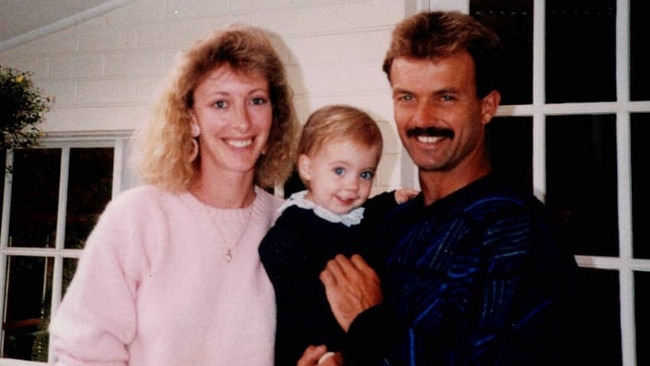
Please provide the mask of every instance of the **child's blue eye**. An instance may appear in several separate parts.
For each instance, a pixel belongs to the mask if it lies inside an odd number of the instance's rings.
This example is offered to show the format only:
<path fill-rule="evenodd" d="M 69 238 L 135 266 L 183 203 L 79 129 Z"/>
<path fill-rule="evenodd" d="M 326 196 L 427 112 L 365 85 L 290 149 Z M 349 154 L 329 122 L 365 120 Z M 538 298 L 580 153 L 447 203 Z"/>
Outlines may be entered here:
<path fill-rule="evenodd" d="M 373 179 L 374 175 L 374 172 L 370 171 L 365 171 L 367 172 L 362 172 L 360 175 L 361 178 L 367 180 Z"/>
<path fill-rule="evenodd" d="M 334 173 L 337 175 L 343 175 L 345 173 L 345 169 L 342 167 L 337 167 L 333 169 Z"/>
<path fill-rule="evenodd" d="M 219 100 L 215 102 L 214 105 L 217 108 L 222 109 L 227 107 L 227 102 L 223 100 Z"/>

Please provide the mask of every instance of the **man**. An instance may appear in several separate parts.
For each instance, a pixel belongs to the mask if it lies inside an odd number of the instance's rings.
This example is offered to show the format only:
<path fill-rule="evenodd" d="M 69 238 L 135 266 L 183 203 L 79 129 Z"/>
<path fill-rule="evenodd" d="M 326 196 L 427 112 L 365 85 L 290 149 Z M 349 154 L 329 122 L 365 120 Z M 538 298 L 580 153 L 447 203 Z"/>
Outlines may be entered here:
<path fill-rule="evenodd" d="M 497 85 L 500 44 L 497 36 L 470 16 L 456 12 L 432 12 L 418 14 L 401 22 L 396 28 L 383 65 L 392 89 L 395 122 L 401 140 L 418 169 L 421 194 L 392 213 L 379 231 L 377 252 L 387 254 L 382 261 L 368 263 L 358 255 L 348 258 L 340 256 L 329 262 L 321 276 L 332 310 L 348 337 L 348 349 L 343 356 L 356 365 L 547 365 L 567 361 L 565 356 L 572 333 L 564 329 L 569 297 L 575 278 L 576 262 L 555 242 L 553 225 L 543 205 L 529 192 L 500 178 L 492 169 L 486 144 L 486 127 L 495 114 L 501 98 Z M 307 349 L 300 365 L 314 364 L 326 350 L 321 346 Z M 342 358 L 338 355 L 321 362 L 332 364 Z"/>

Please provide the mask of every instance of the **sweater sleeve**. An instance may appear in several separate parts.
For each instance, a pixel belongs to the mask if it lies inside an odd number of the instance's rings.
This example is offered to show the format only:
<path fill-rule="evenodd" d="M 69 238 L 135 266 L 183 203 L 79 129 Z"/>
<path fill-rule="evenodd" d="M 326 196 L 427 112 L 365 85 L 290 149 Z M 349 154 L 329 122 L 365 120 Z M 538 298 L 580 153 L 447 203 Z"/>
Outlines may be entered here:
<path fill-rule="evenodd" d="M 295 276 L 301 273 L 303 266 L 306 266 L 307 256 L 303 240 L 300 235 L 300 229 L 304 228 L 305 223 L 300 221 L 300 215 L 294 214 L 293 210 L 288 209 L 276 222 L 269 230 L 260 244 L 259 249 L 260 258 L 271 281 L 276 287 L 280 286 L 287 288 L 294 285 L 294 281 L 298 280 Z"/>
<path fill-rule="evenodd" d="M 400 333 L 399 324 L 394 314 L 389 311 L 388 307 L 383 304 L 379 304 L 365 311 L 357 316 L 351 325 L 348 331 L 344 348 L 344 352 L 346 360 L 346 364 L 371 366 L 378 365 L 383 365 L 382 361 L 384 357 L 377 350 L 387 350 L 396 340 L 396 335 Z"/>
<path fill-rule="evenodd" d="M 364 205 L 365 209 L 364 216 L 364 220 L 379 220 L 391 210 L 397 207 L 397 203 L 395 199 L 395 190 L 391 191 L 383 192 L 374 196 L 367 200 Z"/>
<path fill-rule="evenodd" d="M 143 245 L 139 242 L 143 236 L 137 233 L 147 230 L 154 235 L 160 235 L 164 230 L 149 230 L 145 227 L 138 227 L 138 223 L 144 222 L 143 217 L 152 218 L 151 214 L 127 194 L 109 204 L 88 239 L 76 272 L 49 327 L 52 347 L 56 365 L 126 365 L 129 358 L 127 344 L 134 338 L 136 331 L 136 292 L 142 269 L 146 267 L 147 257 Z"/>

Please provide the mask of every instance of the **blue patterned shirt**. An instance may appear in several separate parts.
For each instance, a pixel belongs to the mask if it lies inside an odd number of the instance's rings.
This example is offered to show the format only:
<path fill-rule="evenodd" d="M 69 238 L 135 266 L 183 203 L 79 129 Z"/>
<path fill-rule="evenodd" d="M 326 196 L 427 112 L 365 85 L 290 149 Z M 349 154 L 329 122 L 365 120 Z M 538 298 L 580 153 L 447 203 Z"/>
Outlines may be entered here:
<path fill-rule="evenodd" d="M 573 333 L 567 330 L 568 298 L 575 284 L 576 263 L 565 247 L 558 245 L 554 237 L 552 220 L 545 208 L 532 194 L 514 187 L 492 175 L 483 178 L 425 207 L 421 196 L 403 205 L 391 214 L 379 235 L 377 253 L 387 253 L 371 260 L 381 276 L 384 289 L 384 303 L 361 314 L 353 323 L 348 334 L 348 357 L 360 365 L 524 365 L 557 364 L 566 360 L 565 352 Z"/>

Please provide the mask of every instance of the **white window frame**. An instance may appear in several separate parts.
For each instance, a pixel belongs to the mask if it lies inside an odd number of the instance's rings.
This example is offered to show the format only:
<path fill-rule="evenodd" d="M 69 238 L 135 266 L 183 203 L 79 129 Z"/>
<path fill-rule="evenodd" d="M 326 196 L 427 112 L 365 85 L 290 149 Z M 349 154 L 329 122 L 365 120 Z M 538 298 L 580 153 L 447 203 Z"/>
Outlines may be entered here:
<path fill-rule="evenodd" d="M 547 116 L 560 115 L 610 114 L 616 115 L 617 188 L 619 243 L 619 257 L 577 255 L 576 260 L 581 268 L 618 271 L 620 291 L 619 296 L 622 362 L 622 366 L 636 366 L 636 331 L 634 293 L 634 271 L 650 272 L 650 260 L 633 258 L 630 131 L 630 114 L 635 113 L 650 113 L 650 101 L 630 101 L 629 88 L 630 57 L 629 52 L 629 19 L 630 7 L 629 0 L 616 0 L 616 89 L 617 101 L 611 102 L 547 104 L 545 99 L 545 0 L 534 0 L 533 15 L 533 104 L 500 106 L 496 116 L 519 117 L 533 117 L 533 188 L 536 196 L 545 202 L 546 188 L 546 135 L 545 126 Z M 417 11 L 434 10 L 458 10 L 469 13 L 469 0 L 418 0 Z"/>
<path fill-rule="evenodd" d="M 114 149 L 112 192 L 111 197 L 136 184 L 127 167 L 128 153 L 132 131 L 108 131 L 110 132 L 82 133 L 51 133 L 45 136 L 37 148 L 58 148 L 62 149 L 59 185 L 59 195 L 57 213 L 56 239 L 54 248 L 39 248 L 9 247 L 9 224 L 11 201 L 11 171 L 6 172 L 4 183 L 5 188 L 2 211 L 2 221 L 0 225 L 0 284 L 5 284 L 7 260 L 8 256 L 22 256 L 54 258 L 51 310 L 51 315 L 56 312 L 61 301 L 63 274 L 63 260 L 69 258 L 79 258 L 83 249 L 64 249 L 67 200 L 70 148 L 91 148 L 108 147 Z M 0 358 L 0 366 L 31 365 L 45 365 L 41 362 L 18 360 L 4 358 Z M 5 307 L 6 286 L 2 285 L 0 289 L 0 314 L 5 314 Z M 13 152 L 7 151 L 7 166 L 13 163 Z"/>

